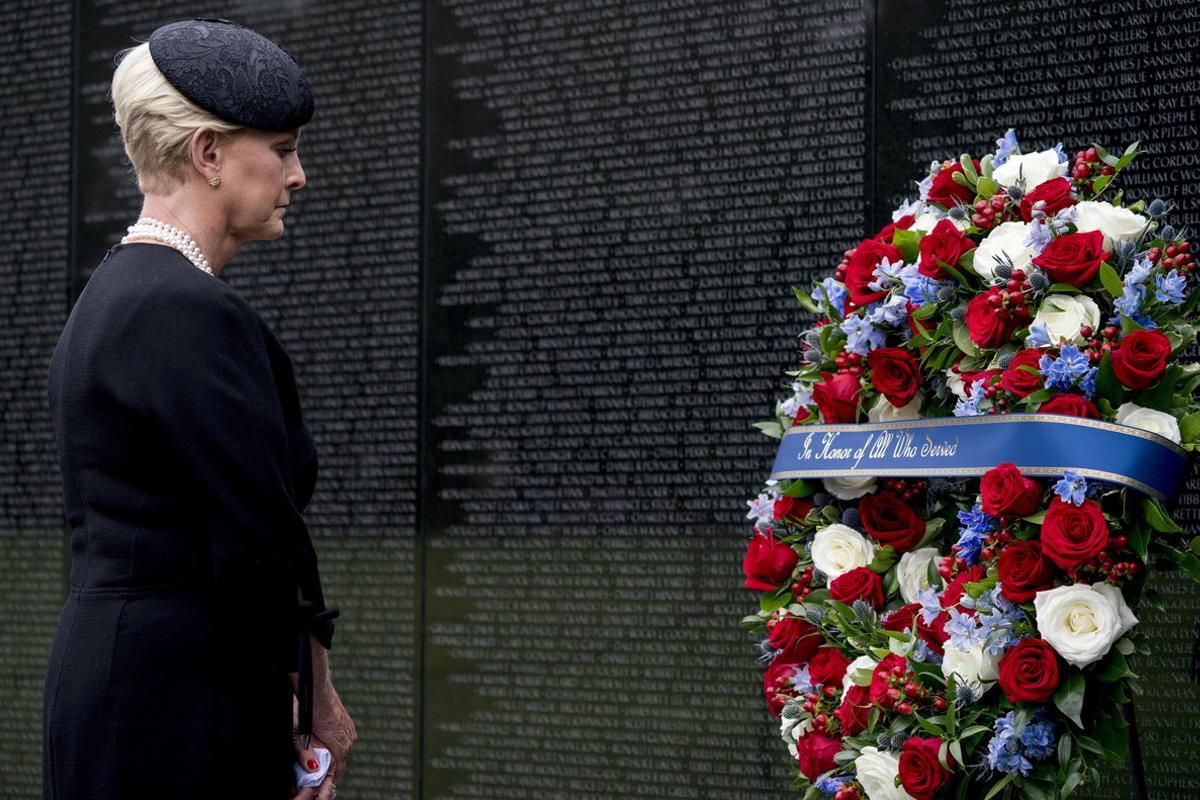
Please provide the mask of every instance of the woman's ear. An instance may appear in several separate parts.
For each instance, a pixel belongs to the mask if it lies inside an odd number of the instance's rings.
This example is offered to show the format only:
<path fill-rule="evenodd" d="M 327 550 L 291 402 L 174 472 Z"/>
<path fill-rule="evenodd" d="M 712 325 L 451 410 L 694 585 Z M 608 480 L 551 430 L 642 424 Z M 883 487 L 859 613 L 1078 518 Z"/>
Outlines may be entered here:
<path fill-rule="evenodd" d="M 208 128 L 199 128 L 193 133 L 190 143 L 190 155 L 192 165 L 205 181 L 211 182 L 214 178 L 218 178 L 223 160 L 224 137 L 219 133 Z"/>

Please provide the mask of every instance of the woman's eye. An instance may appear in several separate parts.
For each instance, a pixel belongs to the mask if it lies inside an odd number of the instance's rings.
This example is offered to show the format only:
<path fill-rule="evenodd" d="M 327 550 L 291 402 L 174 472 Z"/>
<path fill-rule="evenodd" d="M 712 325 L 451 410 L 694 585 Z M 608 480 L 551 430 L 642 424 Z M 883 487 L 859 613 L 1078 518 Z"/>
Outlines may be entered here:
<path fill-rule="evenodd" d="M 297 148 L 282 148 L 278 151 L 282 157 L 286 157 L 287 154 L 296 152 Z"/>

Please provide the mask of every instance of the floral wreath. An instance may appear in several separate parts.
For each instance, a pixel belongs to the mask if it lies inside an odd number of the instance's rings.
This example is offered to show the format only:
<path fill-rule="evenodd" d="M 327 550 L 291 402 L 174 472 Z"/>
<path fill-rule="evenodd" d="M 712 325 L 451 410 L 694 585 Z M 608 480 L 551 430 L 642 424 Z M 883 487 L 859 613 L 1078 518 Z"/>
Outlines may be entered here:
<path fill-rule="evenodd" d="M 759 611 L 742 622 L 761 637 L 764 698 L 794 761 L 795 785 L 807 800 L 928 800 L 932 798 L 1062 798 L 1099 781 L 1099 762 L 1128 758 L 1127 705 L 1137 688 L 1130 657 L 1146 650 L 1136 626 L 1141 599 L 1161 609 L 1161 598 L 1145 584 L 1147 562 L 1166 559 L 1200 581 L 1200 537 L 1193 543 L 1155 497 L 1068 469 L 1047 478 L 999 458 L 979 477 L 881 477 L 869 474 L 771 479 L 749 506 L 755 530 L 743 560 L 746 587 L 761 593 Z M 1136 141 L 1118 157 L 1096 144 L 1069 157 L 1060 146 L 1024 155 L 1011 129 L 990 156 L 935 162 L 919 184 L 920 199 L 900 205 L 887 226 L 845 253 L 833 276 L 795 295 L 803 308 L 820 319 L 802 334 L 791 396 L 777 404 L 774 419 L 755 426 L 775 438 L 821 425 L 1036 413 L 1103 421 L 1118 430 L 1148 431 L 1183 453 L 1200 447 L 1200 365 L 1180 363 L 1197 336 L 1190 318 L 1200 298 L 1192 242 L 1166 221 L 1172 209 L 1163 199 L 1127 203 L 1116 180 L 1139 153 Z"/>

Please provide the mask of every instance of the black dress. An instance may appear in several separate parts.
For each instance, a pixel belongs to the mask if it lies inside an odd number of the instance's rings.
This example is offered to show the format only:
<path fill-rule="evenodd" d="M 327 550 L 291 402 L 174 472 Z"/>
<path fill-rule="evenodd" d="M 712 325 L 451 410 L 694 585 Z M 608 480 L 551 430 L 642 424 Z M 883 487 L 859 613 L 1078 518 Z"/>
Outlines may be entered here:
<path fill-rule="evenodd" d="M 72 529 L 70 587 L 49 659 L 44 698 L 44 795 L 47 800 L 288 798 L 292 779 L 292 687 L 287 673 L 308 667 L 299 646 L 310 627 L 328 645 L 333 625 L 313 626 L 311 615 L 325 608 L 313 548 L 302 516 L 316 479 L 316 451 L 302 417 L 288 355 L 252 307 L 231 287 L 196 268 L 175 249 L 150 243 L 115 246 L 94 273 L 70 315 L 50 363 L 49 394 L 64 484 L 65 514 Z"/>

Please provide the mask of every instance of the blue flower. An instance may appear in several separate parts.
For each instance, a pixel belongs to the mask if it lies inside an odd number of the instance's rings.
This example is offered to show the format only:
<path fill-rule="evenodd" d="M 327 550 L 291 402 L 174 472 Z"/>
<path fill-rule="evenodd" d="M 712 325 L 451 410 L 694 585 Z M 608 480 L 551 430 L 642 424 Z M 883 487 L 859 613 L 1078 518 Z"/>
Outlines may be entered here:
<path fill-rule="evenodd" d="M 964 652 L 968 651 L 976 644 L 982 645 L 985 640 L 985 636 L 977 624 L 975 617 L 953 608 L 948 611 L 949 618 L 944 629 L 954 647 Z"/>
<path fill-rule="evenodd" d="M 935 664 L 940 665 L 943 661 L 943 656 L 934 651 L 925 641 L 918 639 L 915 643 L 910 655 L 911 659 L 917 662 Z"/>
<path fill-rule="evenodd" d="M 813 691 L 813 686 L 809 671 L 809 667 L 805 665 L 796 670 L 791 678 L 791 682 L 798 693 L 807 693 Z"/>
<path fill-rule="evenodd" d="M 1086 479 L 1077 473 L 1069 470 L 1064 472 L 1063 478 L 1054 485 L 1053 490 L 1064 503 L 1069 502 L 1078 507 L 1082 505 L 1085 499 L 1088 486 Z"/>
<path fill-rule="evenodd" d="M 1079 388 L 1086 398 L 1091 399 L 1095 392 L 1096 388 L 1096 383 L 1098 372 L 1098 367 L 1091 367 L 1084 375 L 1079 384 Z"/>
<path fill-rule="evenodd" d="M 968 400 L 959 399 L 956 404 L 953 410 L 953 415 L 957 417 L 982 415 L 986 412 L 979 410 L 979 404 L 984 398 L 985 390 L 982 386 L 982 382 L 973 382 L 967 390 Z"/>
<path fill-rule="evenodd" d="M 821 284 L 814 287 L 812 295 L 817 302 L 828 304 L 831 308 L 833 313 L 840 319 L 848 294 L 844 286 L 831 277 L 826 277 Z"/>
<path fill-rule="evenodd" d="M 1124 278 L 1124 282 L 1126 286 L 1135 285 L 1143 283 L 1153 274 L 1155 267 L 1152 261 L 1145 257 L 1136 261 Z"/>
<path fill-rule="evenodd" d="M 1051 344 L 1044 320 L 1036 320 L 1029 326 L 1029 334 L 1026 340 L 1027 345 L 1040 348 L 1047 347 Z"/>
<path fill-rule="evenodd" d="M 917 602 L 921 604 L 920 615 L 923 621 L 927 625 L 932 624 L 937 617 L 942 613 L 942 606 L 936 590 L 931 588 L 920 589 L 916 593 Z"/>
<path fill-rule="evenodd" d="M 877 265 L 873 271 L 874 280 L 867 285 L 874 291 L 886 291 L 900 283 L 899 273 L 904 266 L 903 260 L 891 261 L 885 257 Z"/>
<path fill-rule="evenodd" d="M 908 319 L 907 302 L 905 296 L 893 295 L 877 305 L 867 314 L 867 319 L 871 324 L 879 325 L 896 326 L 906 324 Z"/>
<path fill-rule="evenodd" d="M 830 777 L 819 782 L 816 786 L 818 790 L 827 795 L 832 796 L 836 794 L 843 784 L 849 781 L 850 777 Z"/>
<path fill-rule="evenodd" d="M 1084 377 L 1091 368 L 1088 356 L 1080 351 L 1076 345 L 1068 344 L 1062 347 L 1058 358 L 1054 359 L 1047 355 L 1043 355 L 1039 361 L 1039 368 L 1045 377 L 1046 387 L 1055 388 L 1065 391 L 1071 389 L 1077 380 Z"/>
<path fill-rule="evenodd" d="M 872 350 L 883 346 L 886 341 L 886 333 L 877 328 L 864 318 L 856 315 L 851 315 L 842 322 L 840 329 L 847 334 L 847 350 L 862 355 L 866 355 Z"/>
<path fill-rule="evenodd" d="M 1114 301 L 1114 309 L 1120 314 L 1132 318 L 1140 314 L 1141 308 L 1146 295 L 1146 289 L 1140 285 L 1126 283 L 1121 297 Z"/>
<path fill-rule="evenodd" d="M 955 554 L 971 565 L 977 564 L 979 560 L 983 546 L 983 533 L 967 529 L 962 529 L 958 540 L 952 548 Z"/>
<path fill-rule="evenodd" d="M 898 274 L 899 279 L 904 287 L 903 293 L 905 297 L 915 305 L 922 306 L 936 301 L 938 292 L 943 286 L 954 285 L 947 282 L 940 282 L 920 273 L 918 265 L 906 265 Z"/>
<path fill-rule="evenodd" d="M 977 503 L 969 510 L 962 510 L 957 513 L 957 517 L 960 523 L 963 527 L 979 533 L 985 533 L 994 530 L 996 526 L 996 519 L 982 512 L 982 506 Z"/>
<path fill-rule="evenodd" d="M 1058 157 L 1060 163 L 1068 163 L 1068 158 L 1066 154 L 1063 150 L 1063 144 L 1060 142 L 1055 145 L 1054 149 Z"/>
<path fill-rule="evenodd" d="M 921 201 L 925 201 L 928 200 L 929 192 L 931 189 L 934 175 L 930 174 L 920 181 L 916 183 Z"/>
<path fill-rule="evenodd" d="M 1024 244 L 1038 254 L 1045 250 L 1052 240 L 1052 235 L 1049 227 L 1043 220 L 1034 220 L 1030 225 Z"/>
<path fill-rule="evenodd" d="M 1055 753 L 1055 740 L 1053 723 L 1046 719 L 1044 712 L 1040 710 L 1020 731 L 1016 730 L 1016 711 L 1012 711 L 997 720 L 993 729 L 994 734 L 988 745 L 988 750 L 985 762 L 992 770 L 1008 773 L 1019 773 L 1026 777 L 1033 769 L 1033 761 L 1045 760 Z"/>
<path fill-rule="evenodd" d="M 892 212 L 891 219 L 892 222 L 897 222 L 905 216 L 918 216 L 924 211 L 924 204 L 919 200 L 904 201 Z"/>
<path fill-rule="evenodd" d="M 993 163 L 993 167 L 999 167 L 1003 165 L 1011 155 L 1020 153 L 1019 145 L 1015 129 L 1009 128 L 1001 139 L 996 140 L 997 150 L 994 156 Z"/>
<path fill-rule="evenodd" d="M 1175 305 L 1183 302 L 1186 289 L 1186 277 L 1178 274 L 1173 268 L 1168 274 L 1155 276 L 1155 298 L 1161 302 Z"/>

